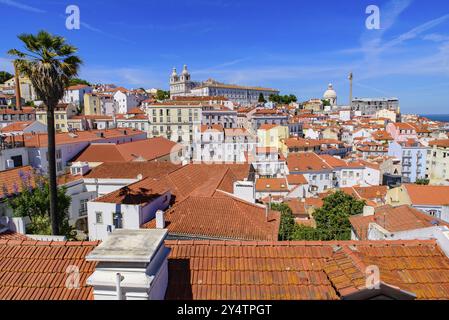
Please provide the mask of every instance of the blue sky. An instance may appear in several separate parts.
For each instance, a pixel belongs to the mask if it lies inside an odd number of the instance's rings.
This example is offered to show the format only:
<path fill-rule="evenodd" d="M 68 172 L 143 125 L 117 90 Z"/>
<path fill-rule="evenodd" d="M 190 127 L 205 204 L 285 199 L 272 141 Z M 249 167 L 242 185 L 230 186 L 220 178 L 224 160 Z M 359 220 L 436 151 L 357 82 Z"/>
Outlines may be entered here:
<path fill-rule="evenodd" d="M 354 97 L 394 96 L 400 98 L 403 112 L 416 113 L 449 113 L 449 1 L 445 0 L 312 0 L 273 1 L 251 0 L 129 0 L 125 1 L 85 0 L 67 2 L 52 0 L 0 0 L 0 29 L 2 33 L 0 44 L 0 69 L 11 69 L 6 52 L 10 48 L 21 47 L 16 34 L 44 29 L 65 36 L 69 42 L 77 46 L 84 63 L 80 76 L 92 82 L 111 82 L 131 88 L 140 87 L 157 87 L 168 88 L 168 78 L 172 67 L 180 68 L 187 63 L 195 80 L 205 80 L 211 77 L 223 82 L 279 88 L 283 93 L 294 93 L 302 100 L 322 96 L 329 82 L 333 83 L 342 104 L 347 103 L 349 92 L 347 76 L 350 71 L 355 72 Z M 81 11 L 81 29 L 69 31 L 65 27 L 65 8 L 72 3 L 78 5 Z M 371 4 L 379 5 L 381 12 L 381 30 L 366 30 L 366 7 Z"/>

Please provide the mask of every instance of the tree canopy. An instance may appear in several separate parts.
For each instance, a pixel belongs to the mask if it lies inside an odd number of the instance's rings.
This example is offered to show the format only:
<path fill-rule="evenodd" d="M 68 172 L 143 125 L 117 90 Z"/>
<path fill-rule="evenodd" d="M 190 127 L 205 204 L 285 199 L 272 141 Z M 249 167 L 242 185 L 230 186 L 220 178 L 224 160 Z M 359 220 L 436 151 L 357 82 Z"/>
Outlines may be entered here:
<path fill-rule="evenodd" d="M 266 100 L 263 94 L 261 92 L 259 95 L 258 102 L 261 103 L 266 103 Z"/>
<path fill-rule="evenodd" d="M 14 77 L 14 75 L 13 75 L 8 72 L 4 71 L 0 71 L 0 84 L 2 84 Z"/>
<path fill-rule="evenodd" d="M 287 204 L 273 204 L 272 209 L 281 212 L 281 220 L 279 234 L 279 241 L 315 240 L 327 241 L 334 240 L 350 240 L 351 234 L 351 227 L 349 219 L 350 216 L 362 213 L 366 202 L 357 200 L 355 198 L 340 191 L 338 191 L 326 197 L 323 201 L 323 206 L 315 211 L 313 215 L 316 222 L 316 228 L 300 225 L 295 222 L 294 217 L 291 210 Z"/>
<path fill-rule="evenodd" d="M 293 102 L 297 102 L 297 98 L 296 96 L 292 94 L 288 95 L 275 95 L 273 94 L 269 96 L 269 101 L 276 103 L 283 104 L 289 104 Z"/>
<path fill-rule="evenodd" d="M 50 214 L 50 194 L 49 183 L 47 178 L 37 173 L 32 174 L 25 172 L 20 172 L 21 184 L 21 192 L 17 191 L 15 195 L 8 195 L 8 205 L 13 211 L 14 217 L 29 217 L 31 222 L 27 227 L 27 233 L 39 235 L 48 235 L 52 234 Z M 58 195 L 57 208 L 58 220 L 60 234 L 65 236 L 69 239 L 73 239 L 74 235 L 73 228 L 69 225 L 68 216 L 68 212 L 71 202 L 71 197 L 66 194 L 66 188 L 57 188 Z"/>
<path fill-rule="evenodd" d="M 86 80 L 78 78 L 74 78 L 69 80 L 69 86 L 83 85 L 87 85 L 90 86 L 91 84 Z"/>
<path fill-rule="evenodd" d="M 158 101 L 162 101 L 170 99 L 170 92 L 168 91 L 161 90 L 157 90 L 156 97 L 156 98 Z"/>

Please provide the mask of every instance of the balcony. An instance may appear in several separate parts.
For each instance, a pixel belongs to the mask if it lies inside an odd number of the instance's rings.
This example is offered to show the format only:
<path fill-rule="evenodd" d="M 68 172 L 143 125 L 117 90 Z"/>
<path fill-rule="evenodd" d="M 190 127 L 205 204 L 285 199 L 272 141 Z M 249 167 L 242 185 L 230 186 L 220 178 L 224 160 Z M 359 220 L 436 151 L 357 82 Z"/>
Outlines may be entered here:
<path fill-rule="evenodd" d="M 25 145 L 23 138 L 23 136 L 14 136 L 8 137 L 4 136 L 0 136 L 0 150 L 14 149 L 17 148 L 23 148 Z"/>

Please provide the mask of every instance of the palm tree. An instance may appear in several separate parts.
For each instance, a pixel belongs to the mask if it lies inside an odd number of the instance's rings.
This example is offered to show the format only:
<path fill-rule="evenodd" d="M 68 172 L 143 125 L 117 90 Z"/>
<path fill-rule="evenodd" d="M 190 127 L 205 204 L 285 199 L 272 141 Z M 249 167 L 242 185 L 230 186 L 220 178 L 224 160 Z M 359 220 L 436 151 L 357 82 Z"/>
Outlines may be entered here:
<path fill-rule="evenodd" d="M 22 34 L 18 36 L 25 46 L 25 51 L 20 51 L 16 49 L 9 50 L 8 54 L 15 57 L 14 63 L 17 67 L 18 71 L 29 77 L 36 92 L 38 99 L 42 101 L 47 110 L 48 150 L 48 164 L 50 192 L 50 215 L 53 235 L 59 235 L 59 224 L 56 211 L 57 205 L 57 189 L 56 174 L 55 143 L 54 109 L 63 97 L 65 89 L 68 86 L 69 80 L 77 75 L 79 68 L 82 63 L 81 59 L 75 55 L 77 48 L 67 43 L 63 37 L 53 35 L 45 31 L 40 31 L 37 35 L 29 34 Z"/>

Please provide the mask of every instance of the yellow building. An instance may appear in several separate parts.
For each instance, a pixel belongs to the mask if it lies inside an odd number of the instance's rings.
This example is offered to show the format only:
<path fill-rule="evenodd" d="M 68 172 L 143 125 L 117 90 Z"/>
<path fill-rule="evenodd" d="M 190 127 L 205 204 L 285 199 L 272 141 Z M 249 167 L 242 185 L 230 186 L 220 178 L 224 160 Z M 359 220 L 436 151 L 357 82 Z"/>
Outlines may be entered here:
<path fill-rule="evenodd" d="M 311 99 L 308 101 L 303 103 L 303 109 L 306 110 L 313 112 L 318 112 L 324 110 L 323 101 L 319 99 Z"/>
<path fill-rule="evenodd" d="M 258 147 L 275 148 L 277 150 L 281 149 L 283 153 L 285 146 L 283 142 L 289 138 L 289 130 L 287 126 L 273 125 L 268 124 L 264 124 L 257 130 L 258 142 Z"/>
<path fill-rule="evenodd" d="M 151 124 L 149 128 L 149 133 L 150 137 L 156 137 L 161 136 L 175 142 L 193 142 L 196 133 L 200 130 L 202 115 L 202 104 L 188 104 L 174 101 L 170 102 L 148 105 L 145 110 L 149 118 Z"/>
<path fill-rule="evenodd" d="M 68 128 L 69 128 L 67 120 L 76 115 L 77 113 L 76 106 L 72 104 L 59 104 L 55 109 L 54 115 L 55 121 L 55 130 L 58 132 L 68 132 Z M 46 125 L 47 125 L 47 112 L 44 108 L 40 108 L 36 110 L 36 120 Z"/>
<path fill-rule="evenodd" d="M 24 76 L 20 76 L 19 78 L 20 86 L 21 98 L 26 102 L 34 101 L 37 100 L 37 97 L 33 86 L 30 79 L 29 78 Z M 4 83 L 4 86 L 7 87 L 15 88 L 15 76 Z"/>
<path fill-rule="evenodd" d="M 431 185 L 449 185 L 449 139 L 444 140 L 435 140 L 430 142 L 429 145 L 432 149 L 428 150 L 427 161 L 427 175 L 430 180 Z"/>
<path fill-rule="evenodd" d="M 99 93 L 85 93 L 84 96 L 84 115 L 100 115 L 113 114 L 116 108 L 116 103 L 114 99 L 113 95 L 109 94 Z"/>

